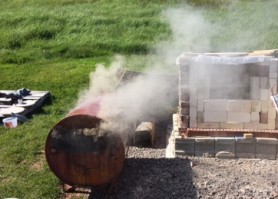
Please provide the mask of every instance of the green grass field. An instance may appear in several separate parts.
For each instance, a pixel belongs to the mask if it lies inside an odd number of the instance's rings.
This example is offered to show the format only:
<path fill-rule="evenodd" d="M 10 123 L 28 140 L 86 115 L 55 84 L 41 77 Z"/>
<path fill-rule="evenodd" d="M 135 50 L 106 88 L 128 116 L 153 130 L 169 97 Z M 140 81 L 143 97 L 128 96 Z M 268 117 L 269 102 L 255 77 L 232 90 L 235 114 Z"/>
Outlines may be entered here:
<path fill-rule="evenodd" d="M 278 1 L 240 1 L 236 3 L 227 0 L 181 1 L 143 0 L 139 1 L 133 0 L 128 1 L 120 0 L 110 1 L 104 0 L 0 0 L 0 89 L 7 90 L 14 90 L 24 87 L 34 90 L 49 90 L 53 97 L 52 102 L 44 106 L 42 110 L 32 115 L 31 122 L 22 125 L 14 129 L 6 129 L 0 126 L 0 198 L 13 197 L 31 199 L 36 198 L 55 199 L 61 197 L 61 191 L 58 180 L 47 166 L 44 155 L 44 146 L 47 135 L 52 126 L 65 116 L 76 102 L 79 92 L 89 85 L 89 73 L 95 70 L 97 63 L 110 64 L 116 54 L 124 55 L 128 61 L 124 67 L 136 70 L 142 70 L 148 66 L 149 57 L 160 57 L 158 49 L 172 50 L 177 52 L 188 51 L 251 51 L 259 49 L 269 49 L 278 48 Z M 165 66 L 170 68 L 175 66 L 165 64 Z M 171 12 L 166 12 L 167 8 L 171 8 Z M 171 25 L 168 21 L 176 23 Z M 187 15 L 193 17 L 188 19 Z"/>

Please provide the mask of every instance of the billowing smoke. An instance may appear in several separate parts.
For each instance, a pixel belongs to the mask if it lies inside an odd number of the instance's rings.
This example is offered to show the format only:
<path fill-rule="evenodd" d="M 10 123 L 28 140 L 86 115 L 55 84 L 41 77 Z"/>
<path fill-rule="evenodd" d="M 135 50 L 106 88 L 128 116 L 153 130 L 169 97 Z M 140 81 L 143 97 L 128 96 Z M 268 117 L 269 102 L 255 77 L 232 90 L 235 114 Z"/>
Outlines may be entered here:
<path fill-rule="evenodd" d="M 261 10 L 259 4 L 254 4 L 256 9 L 256 15 L 252 11 L 252 4 L 248 4 L 251 8 L 245 7 L 244 13 L 239 13 L 235 5 L 230 5 L 222 9 L 229 10 L 226 14 L 220 13 L 224 10 L 217 11 L 224 17 L 217 17 L 214 21 L 209 18 L 207 13 L 202 10 L 198 10 L 186 5 L 176 8 L 165 9 L 162 13 L 162 19 L 169 23 L 172 33 L 171 38 L 167 41 L 160 42 L 155 46 L 156 52 L 149 61 L 150 65 L 141 66 L 150 70 L 123 84 L 119 85 L 119 75 L 126 66 L 124 57 L 117 56 L 109 68 L 99 64 L 95 72 L 91 73 L 91 80 L 89 88 L 83 93 L 78 102 L 78 106 L 100 100 L 101 109 L 99 113 L 100 117 L 105 118 L 106 122 L 103 126 L 114 131 L 126 131 L 128 126 L 137 121 L 149 120 L 154 117 L 157 118 L 163 118 L 175 111 L 178 95 L 177 79 L 173 76 L 159 74 L 161 68 L 173 68 L 176 76 L 178 69 L 175 65 L 176 58 L 184 51 L 191 52 L 235 51 L 236 50 L 244 51 L 253 48 L 263 48 L 266 37 L 263 23 L 274 24 L 272 23 L 274 7 L 278 8 L 274 1 L 266 1 Z M 196 76 L 203 74 L 207 75 L 215 71 L 206 71 L 205 74 L 197 70 Z M 275 9 L 275 15 L 277 20 L 277 9 Z M 257 37 L 260 32 L 261 36 Z"/>
<path fill-rule="evenodd" d="M 154 118 L 159 119 L 167 119 L 171 113 L 175 112 L 177 101 L 177 75 L 165 75 L 153 70 L 141 73 L 122 83 L 120 79 L 124 71 L 125 62 L 124 57 L 116 56 L 109 68 L 102 65 L 99 65 L 94 73 L 91 73 L 91 78 L 90 87 L 81 94 L 77 107 L 93 103 L 100 103 L 100 109 L 97 116 L 104 119 L 105 122 L 102 124 L 102 128 L 115 132 L 126 132 L 135 122 L 152 121 Z"/>

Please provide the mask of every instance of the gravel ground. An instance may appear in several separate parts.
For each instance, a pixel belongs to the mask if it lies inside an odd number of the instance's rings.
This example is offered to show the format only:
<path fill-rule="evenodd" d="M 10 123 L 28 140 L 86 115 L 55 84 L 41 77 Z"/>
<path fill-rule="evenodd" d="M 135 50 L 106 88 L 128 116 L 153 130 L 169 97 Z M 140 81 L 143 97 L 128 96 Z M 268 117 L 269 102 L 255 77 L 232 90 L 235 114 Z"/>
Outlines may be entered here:
<path fill-rule="evenodd" d="M 278 198 L 278 160 L 253 160 L 243 159 L 229 160 L 210 158 L 184 157 L 178 157 L 174 159 L 165 159 L 165 149 L 157 149 L 130 147 L 126 161 L 125 167 L 122 174 L 119 178 L 117 190 L 116 194 L 108 198 L 123 199 L 171 199 L 200 198 Z"/>
<path fill-rule="evenodd" d="M 200 157 L 188 157 L 182 156 L 172 159 L 165 159 L 165 148 L 158 149 L 146 148 L 130 147 L 123 171 L 118 180 L 115 194 L 105 197 L 109 199 L 182 199 L 209 198 L 213 199 L 217 198 L 252 199 L 278 199 L 278 160 L 264 160 L 234 159 L 230 160 L 226 159 L 220 159 Z M 84 194 L 65 194 L 63 198 L 82 198 L 97 199 L 106 198 L 101 195 L 92 194 L 91 196 Z"/>
<path fill-rule="evenodd" d="M 161 133 L 155 148 L 147 148 L 129 147 L 128 153 L 122 173 L 118 178 L 116 192 L 112 195 L 105 198 L 107 199 L 184 199 L 207 198 L 215 199 L 219 198 L 236 199 L 278 199 L 278 160 L 261 160 L 239 159 L 222 159 L 199 157 L 191 157 L 181 156 L 170 159 L 165 159 L 165 144 L 166 142 L 165 133 Z M 89 196 L 85 194 L 65 194 L 63 199 L 78 198 L 101 199 L 103 194 L 92 194 Z"/>

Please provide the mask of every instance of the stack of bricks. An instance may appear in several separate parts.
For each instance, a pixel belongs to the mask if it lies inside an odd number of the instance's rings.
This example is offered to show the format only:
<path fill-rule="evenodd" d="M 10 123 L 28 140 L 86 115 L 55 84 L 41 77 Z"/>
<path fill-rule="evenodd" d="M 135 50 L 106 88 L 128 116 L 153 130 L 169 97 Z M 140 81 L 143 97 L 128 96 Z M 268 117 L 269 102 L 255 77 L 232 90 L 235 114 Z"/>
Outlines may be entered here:
<path fill-rule="evenodd" d="M 278 58 L 270 58 L 269 62 L 241 65 L 238 67 L 246 67 L 250 80 L 248 85 L 249 91 L 248 95 L 250 99 L 228 99 L 224 98 L 216 99 L 211 95 L 211 87 L 205 83 L 200 86 L 200 84 L 191 84 L 190 77 L 193 76 L 190 66 L 190 62 L 183 62 L 180 66 L 180 76 L 179 99 L 180 103 L 179 110 L 182 128 L 198 128 L 221 129 L 245 129 L 272 130 L 278 128 L 278 119 L 276 110 L 273 102 L 270 97 L 277 94 L 278 66 Z"/>

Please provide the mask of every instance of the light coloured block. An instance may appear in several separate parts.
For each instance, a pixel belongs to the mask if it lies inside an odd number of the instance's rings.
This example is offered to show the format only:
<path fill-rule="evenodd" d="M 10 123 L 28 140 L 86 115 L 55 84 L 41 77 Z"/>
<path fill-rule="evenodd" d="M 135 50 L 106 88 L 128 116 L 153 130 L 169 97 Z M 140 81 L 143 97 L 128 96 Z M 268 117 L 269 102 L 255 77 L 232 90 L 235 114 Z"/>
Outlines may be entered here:
<path fill-rule="evenodd" d="M 204 109 L 204 104 L 203 100 L 198 99 L 197 105 L 197 109 L 198 111 L 202 111 L 203 113 Z"/>
<path fill-rule="evenodd" d="M 199 123 L 197 124 L 198 128 L 207 129 L 205 128 L 212 129 L 219 129 L 220 127 L 220 123 L 215 122 L 211 123 L 207 123 L 203 122 L 205 123 Z"/>
<path fill-rule="evenodd" d="M 267 112 L 269 108 L 269 101 L 267 100 L 262 100 L 261 103 L 261 111 L 263 112 Z"/>
<path fill-rule="evenodd" d="M 259 84 L 261 90 L 262 89 L 268 89 L 269 85 L 268 85 L 269 83 L 268 84 L 268 80 L 269 82 L 268 77 L 260 77 L 260 86 Z"/>
<path fill-rule="evenodd" d="M 260 112 L 261 110 L 262 102 L 259 100 L 251 100 L 251 111 L 254 112 Z"/>
<path fill-rule="evenodd" d="M 260 81 L 259 77 L 254 76 L 250 78 L 250 99 L 260 99 Z"/>
<path fill-rule="evenodd" d="M 225 111 L 205 111 L 204 114 L 204 122 L 226 122 L 227 120 L 227 112 Z"/>
<path fill-rule="evenodd" d="M 260 89 L 260 100 L 267 100 L 269 97 L 269 89 Z"/>
<path fill-rule="evenodd" d="M 274 130 L 276 126 L 276 122 L 275 119 L 272 118 L 268 120 L 268 129 L 270 130 Z"/>
<path fill-rule="evenodd" d="M 189 127 L 192 128 L 197 128 L 197 118 L 190 118 L 190 122 Z"/>
<path fill-rule="evenodd" d="M 255 128 L 256 124 L 254 123 L 243 123 L 243 129 L 257 129 Z"/>
<path fill-rule="evenodd" d="M 268 124 L 254 123 L 243 123 L 243 128 L 246 129 L 250 129 L 254 130 L 252 129 L 257 130 L 267 130 L 268 128 Z"/>
<path fill-rule="evenodd" d="M 243 129 L 243 123 L 229 123 L 225 122 L 223 123 L 224 122 L 220 123 L 220 128 L 227 129 Z"/>
<path fill-rule="evenodd" d="M 269 73 L 269 78 L 276 79 L 277 79 L 278 75 L 277 72 L 271 72 L 273 73 Z"/>
<path fill-rule="evenodd" d="M 276 117 L 276 109 L 274 108 L 269 108 L 268 113 L 268 118 L 271 119 L 275 119 Z"/>
<path fill-rule="evenodd" d="M 277 92 L 277 79 L 269 79 L 269 86 L 271 94 L 271 95 L 275 95 Z"/>
<path fill-rule="evenodd" d="M 260 119 L 260 115 L 259 112 L 251 112 L 251 118 L 250 119 L 251 123 L 259 123 Z"/>
<path fill-rule="evenodd" d="M 228 111 L 235 112 L 251 112 L 251 100 L 229 100 L 228 103 Z"/>
<path fill-rule="evenodd" d="M 278 59 L 276 58 L 271 60 L 270 59 L 269 70 L 269 78 L 272 78 L 277 79 L 278 75 Z"/>
<path fill-rule="evenodd" d="M 255 123 L 255 129 L 261 130 L 265 130 L 268 129 L 268 124 Z"/>
<path fill-rule="evenodd" d="M 229 100 L 219 100 L 221 99 L 217 100 L 217 99 L 215 100 L 204 100 L 204 111 L 213 111 L 217 112 L 216 111 L 220 112 L 227 111 L 228 101 Z"/>
<path fill-rule="evenodd" d="M 190 109 L 192 107 L 196 107 L 197 109 L 197 96 L 195 95 L 190 95 L 189 102 Z"/>
<path fill-rule="evenodd" d="M 198 100 L 202 100 L 209 99 L 209 89 L 208 85 L 205 87 L 199 87 L 197 91 L 197 96 Z"/>
<path fill-rule="evenodd" d="M 200 123 L 204 122 L 204 119 L 203 114 L 204 116 L 203 112 L 198 111 L 197 114 L 197 122 Z"/>
<path fill-rule="evenodd" d="M 246 123 L 250 123 L 251 119 L 251 114 L 247 112 L 228 112 L 227 115 L 227 122 L 233 122 L 238 123 L 236 122 L 240 123 L 241 122 Z"/>
<path fill-rule="evenodd" d="M 197 118 L 197 108 L 193 107 L 190 107 L 190 112 L 189 110 L 190 114 L 190 117 Z"/>

